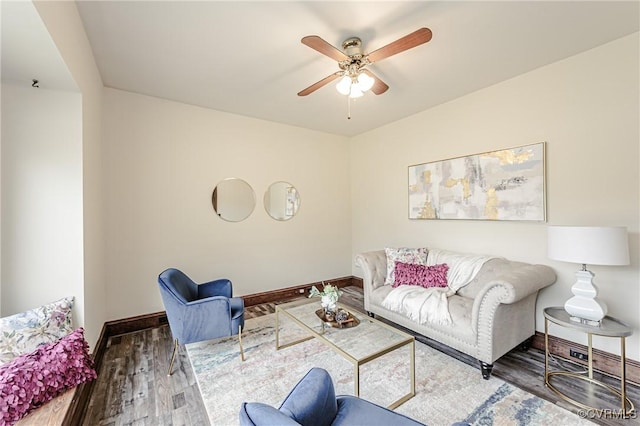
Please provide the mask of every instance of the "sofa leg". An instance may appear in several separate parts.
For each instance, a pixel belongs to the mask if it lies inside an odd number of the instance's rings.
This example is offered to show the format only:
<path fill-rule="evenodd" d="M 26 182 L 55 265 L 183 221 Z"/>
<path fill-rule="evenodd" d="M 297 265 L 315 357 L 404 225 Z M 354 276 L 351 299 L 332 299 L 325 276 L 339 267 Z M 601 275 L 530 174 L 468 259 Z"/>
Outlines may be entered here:
<path fill-rule="evenodd" d="M 367 311 L 367 315 L 372 318 L 375 318 L 375 314 L 373 312 Z"/>
<path fill-rule="evenodd" d="M 494 364 L 488 364 L 484 362 L 480 361 L 481 370 L 483 379 L 488 380 L 489 380 L 492 371 L 493 365 Z"/>
<path fill-rule="evenodd" d="M 525 352 L 529 350 L 531 348 L 533 340 L 533 336 L 532 336 L 520 344 L 520 350 Z"/>

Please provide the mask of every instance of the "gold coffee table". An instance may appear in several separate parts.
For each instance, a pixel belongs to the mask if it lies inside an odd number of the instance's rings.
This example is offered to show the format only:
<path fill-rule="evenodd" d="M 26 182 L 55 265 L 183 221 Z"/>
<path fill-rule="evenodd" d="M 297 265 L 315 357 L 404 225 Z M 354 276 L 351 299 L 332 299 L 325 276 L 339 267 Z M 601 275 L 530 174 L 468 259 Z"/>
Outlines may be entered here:
<path fill-rule="evenodd" d="M 410 369 L 409 377 L 410 385 L 410 390 L 407 394 L 390 404 L 388 408 L 393 409 L 415 396 L 415 341 L 414 337 L 366 315 L 341 305 L 337 306 L 348 311 L 361 322 L 356 327 L 342 328 L 334 328 L 327 325 L 315 314 L 319 306 L 318 300 L 310 299 L 306 299 L 276 306 L 276 350 L 282 349 L 315 338 L 328 346 L 353 364 L 354 368 L 354 394 L 359 397 L 360 389 L 360 367 L 365 364 L 397 349 L 409 345 Z M 292 320 L 304 330 L 310 335 L 281 345 L 279 332 L 280 314 Z"/>

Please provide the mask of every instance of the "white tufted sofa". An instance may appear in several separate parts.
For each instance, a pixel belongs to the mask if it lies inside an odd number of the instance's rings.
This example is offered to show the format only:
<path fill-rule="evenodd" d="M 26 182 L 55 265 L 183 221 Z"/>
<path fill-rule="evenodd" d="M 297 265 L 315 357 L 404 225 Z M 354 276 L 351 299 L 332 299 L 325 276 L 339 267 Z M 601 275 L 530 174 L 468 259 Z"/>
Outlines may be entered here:
<path fill-rule="evenodd" d="M 512 349 L 530 339 L 535 334 L 535 308 L 538 291 L 554 283 L 556 279 L 555 273 L 549 266 L 510 261 L 503 258 L 492 258 L 485 263 L 471 282 L 449 298 L 449 310 L 453 323 L 449 325 L 421 324 L 410 319 L 404 315 L 389 310 L 382 306 L 383 301 L 393 287 L 384 284 L 386 275 L 386 257 L 383 249 L 359 254 L 355 257 L 356 265 L 362 269 L 364 289 L 364 308 L 371 315 L 377 315 L 471 356 L 479 360 L 483 378 L 489 379 L 494 361 Z"/>

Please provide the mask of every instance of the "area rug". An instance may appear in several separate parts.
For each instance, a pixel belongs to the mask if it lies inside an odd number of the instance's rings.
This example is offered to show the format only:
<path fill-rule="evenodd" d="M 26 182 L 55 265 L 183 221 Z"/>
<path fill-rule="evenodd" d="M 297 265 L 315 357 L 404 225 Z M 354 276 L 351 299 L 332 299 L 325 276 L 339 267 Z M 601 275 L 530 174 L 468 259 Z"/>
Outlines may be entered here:
<path fill-rule="evenodd" d="M 353 365 L 315 338 L 280 350 L 275 350 L 275 318 L 273 314 L 247 320 L 243 337 L 246 361 L 241 362 L 237 337 L 228 338 L 185 345 L 210 421 L 212 425 L 235 425 L 239 423 L 238 412 L 243 401 L 261 402 L 278 407 L 294 385 L 311 367 L 323 367 L 331 374 L 337 394 L 354 394 Z M 487 381 L 482 378 L 479 370 L 416 341 L 416 395 L 395 410 L 431 426 L 448 425 L 460 420 L 475 425 L 588 425 L 593 424 L 568 411 L 494 377 Z M 409 391 L 409 353 L 407 348 L 401 348 L 361 367 L 360 396 L 385 407 Z M 281 318 L 280 331 L 281 342 L 292 341 L 305 335 L 303 331 L 293 323 Z"/>

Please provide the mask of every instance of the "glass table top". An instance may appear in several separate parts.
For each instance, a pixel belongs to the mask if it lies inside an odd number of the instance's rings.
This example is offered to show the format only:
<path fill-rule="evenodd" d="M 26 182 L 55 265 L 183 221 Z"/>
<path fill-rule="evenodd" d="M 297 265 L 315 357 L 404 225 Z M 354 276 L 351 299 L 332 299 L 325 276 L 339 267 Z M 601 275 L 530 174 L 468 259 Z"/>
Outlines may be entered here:
<path fill-rule="evenodd" d="M 338 304 L 339 308 L 346 310 L 360 322 L 357 326 L 345 328 L 336 328 L 324 323 L 315 313 L 321 307 L 318 299 L 306 299 L 276 306 L 276 310 L 286 315 L 312 333 L 356 360 L 362 361 L 371 356 L 390 351 L 411 341 L 415 338 L 408 334 L 346 306 Z"/>

